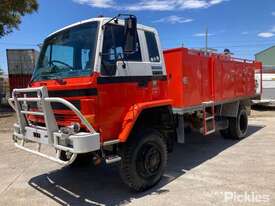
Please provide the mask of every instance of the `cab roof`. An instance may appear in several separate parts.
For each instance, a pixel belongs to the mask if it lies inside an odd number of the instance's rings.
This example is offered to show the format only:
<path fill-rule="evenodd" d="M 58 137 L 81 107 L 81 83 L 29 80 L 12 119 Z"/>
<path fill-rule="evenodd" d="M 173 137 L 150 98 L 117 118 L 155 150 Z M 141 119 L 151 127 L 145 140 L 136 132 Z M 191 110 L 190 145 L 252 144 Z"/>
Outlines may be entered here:
<path fill-rule="evenodd" d="M 63 28 L 56 31 L 47 36 L 48 37 L 49 37 L 57 33 L 70 28 L 87 23 L 91 22 L 95 22 L 97 21 L 101 23 L 107 22 L 112 19 L 109 17 L 99 17 L 95 18 L 92 18 L 85 20 L 80 21 L 64 27 Z M 141 24 L 137 24 L 137 28 L 140 30 L 144 30 L 149 31 L 156 33 L 158 32 L 152 27 L 146 26 Z M 123 24 L 124 20 L 120 19 L 119 20 L 119 24 Z"/>

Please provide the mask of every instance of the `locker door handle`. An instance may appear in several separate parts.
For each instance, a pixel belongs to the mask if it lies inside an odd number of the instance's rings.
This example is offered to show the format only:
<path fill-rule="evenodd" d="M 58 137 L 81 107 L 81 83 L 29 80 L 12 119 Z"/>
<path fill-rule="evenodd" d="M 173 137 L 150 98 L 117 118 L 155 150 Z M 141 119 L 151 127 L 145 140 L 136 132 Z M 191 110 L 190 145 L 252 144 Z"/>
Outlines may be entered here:
<path fill-rule="evenodd" d="M 189 83 L 189 78 L 187 77 L 183 77 L 183 80 L 182 81 L 184 85 L 188 85 Z"/>

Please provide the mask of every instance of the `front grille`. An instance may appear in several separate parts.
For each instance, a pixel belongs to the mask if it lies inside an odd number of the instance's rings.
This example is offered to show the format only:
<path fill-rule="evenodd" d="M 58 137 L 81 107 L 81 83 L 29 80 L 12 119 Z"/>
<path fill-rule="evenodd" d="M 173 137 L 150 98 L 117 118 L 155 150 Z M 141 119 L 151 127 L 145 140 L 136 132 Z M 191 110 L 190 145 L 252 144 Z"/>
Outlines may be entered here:
<path fill-rule="evenodd" d="M 87 88 L 83 89 L 79 89 L 63 90 L 50 90 L 48 91 L 49 97 L 62 97 L 60 98 L 72 97 L 89 96 L 89 97 L 93 96 L 97 96 L 98 94 L 98 92 L 96 88 Z M 36 97 L 37 95 L 37 93 L 35 92 L 30 92 L 26 95 L 29 97 Z"/>
<path fill-rule="evenodd" d="M 54 115 L 58 125 L 61 126 L 66 126 L 71 125 L 72 122 L 80 122 L 80 121 L 76 115 L 72 114 L 57 114 L 55 113 Z M 44 127 L 45 126 L 45 122 L 43 117 L 30 115 L 28 117 L 29 120 L 33 125 L 42 126 Z"/>
<path fill-rule="evenodd" d="M 55 103 L 51 103 L 52 109 L 55 110 L 69 110 L 66 106 L 60 103 L 59 103 L 53 102 Z M 81 110 L 81 106 L 79 105 L 81 105 L 80 100 L 67 100 L 71 103 L 78 109 Z M 28 105 L 30 108 L 31 109 L 38 109 L 37 103 L 35 102 L 29 102 Z"/>

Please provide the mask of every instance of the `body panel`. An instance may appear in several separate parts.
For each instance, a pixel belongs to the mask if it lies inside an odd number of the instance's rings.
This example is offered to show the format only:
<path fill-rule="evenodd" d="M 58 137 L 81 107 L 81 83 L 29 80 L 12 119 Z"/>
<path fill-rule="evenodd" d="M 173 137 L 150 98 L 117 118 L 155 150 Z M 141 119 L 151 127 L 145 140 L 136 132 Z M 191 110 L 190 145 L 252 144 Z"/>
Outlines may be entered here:
<path fill-rule="evenodd" d="M 242 97 L 252 98 L 252 97 L 256 96 L 256 90 L 255 75 L 256 71 L 262 67 L 259 63 L 246 60 L 235 59 L 229 56 L 214 54 L 210 54 L 206 56 L 203 52 L 191 50 L 184 48 L 179 48 L 170 50 L 164 51 L 164 56 L 169 79 L 168 87 L 169 97 L 174 100 L 173 107 L 178 108 L 186 108 L 200 105 L 204 102 L 212 101 L 217 102 L 222 102 L 236 99 Z"/>

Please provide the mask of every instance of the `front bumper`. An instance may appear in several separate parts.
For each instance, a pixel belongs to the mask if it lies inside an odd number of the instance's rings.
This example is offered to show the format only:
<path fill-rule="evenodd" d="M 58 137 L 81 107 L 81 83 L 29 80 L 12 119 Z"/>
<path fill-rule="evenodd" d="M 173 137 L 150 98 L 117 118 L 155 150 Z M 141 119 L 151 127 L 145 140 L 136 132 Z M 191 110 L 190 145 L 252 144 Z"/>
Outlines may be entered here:
<path fill-rule="evenodd" d="M 13 97 L 8 101 L 12 107 L 16 112 L 18 123 L 14 125 L 13 139 L 15 140 L 15 146 L 21 149 L 48 159 L 63 165 L 67 165 L 72 164 L 78 154 L 91 152 L 100 150 L 100 134 L 96 132 L 90 123 L 85 118 L 77 108 L 69 102 L 61 98 L 49 98 L 47 88 L 45 87 L 40 87 L 36 88 L 16 89 L 13 92 Z M 74 112 L 81 122 L 86 128 L 88 132 L 75 132 L 71 130 L 64 133 L 58 126 L 50 103 L 57 102 L 64 105 Z M 45 121 L 45 127 L 35 125 L 29 121 L 27 117 L 29 115 L 35 115 L 43 117 Z M 50 156 L 41 152 L 41 145 L 49 145 L 55 148 L 56 152 L 56 156 Z M 40 106 L 40 111 L 28 111 L 26 106 L 28 102 L 37 102 Z M 61 159 L 61 153 L 62 151 L 71 153 L 71 157 L 65 161 Z M 26 147 L 26 143 L 38 144 L 37 149 L 31 149 Z M 36 93 L 38 97 L 28 97 L 28 93 Z"/>

